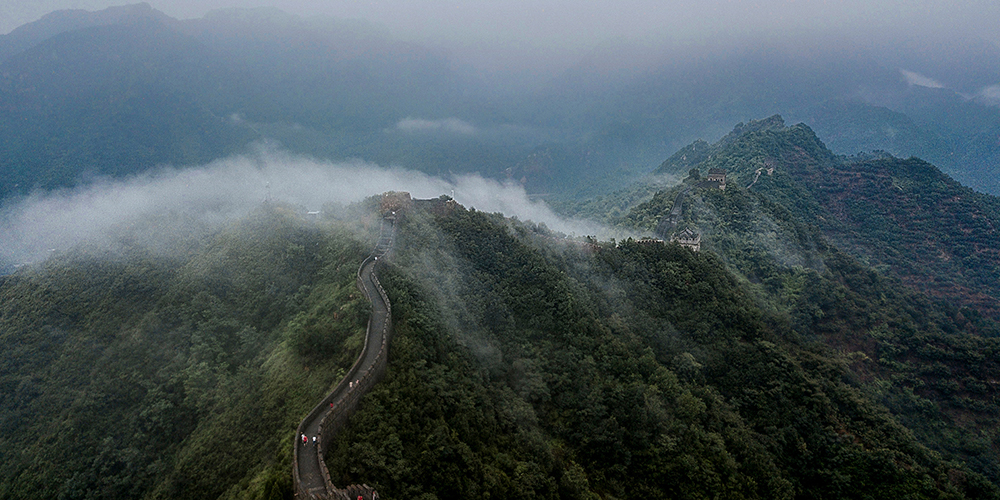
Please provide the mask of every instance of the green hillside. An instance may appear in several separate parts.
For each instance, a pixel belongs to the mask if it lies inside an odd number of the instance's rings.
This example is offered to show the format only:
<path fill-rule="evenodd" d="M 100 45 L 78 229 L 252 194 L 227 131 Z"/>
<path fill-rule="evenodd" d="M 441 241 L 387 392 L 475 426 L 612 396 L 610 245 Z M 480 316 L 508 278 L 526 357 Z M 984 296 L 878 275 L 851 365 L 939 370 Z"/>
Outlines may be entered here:
<path fill-rule="evenodd" d="M 121 256 L 103 256 L 84 251 L 55 257 L 38 268 L 4 277 L 0 287 L 0 498 L 279 498 L 291 489 L 291 455 L 294 430 L 300 419 L 338 379 L 361 347 L 369 307 L 355 288 L 355 272 L 367 249 L 335 225 L 307 225 L 281 208 L 264 207 L 251 217 L 174 257 L 157 256 L 136 247 Z"/>
<path fill-rule="evenodd" d="M 846 158 L 833 156 L 805 125 L 786 127 L 779 117 L 743 125 L 715 145 L 693 144 L 664 163 L 663 170 L 724 168 L 729 172 L 726 190 L 694 189 L 684 200 L 684 217 L 679 226 L 693 228 L 703 234 L 702 247 L 717 254 L 753 293 L 758 303 L 784 317 L 803 338 L 819 340 L 849 356 L 856 383 L 875 399 L 883 403 L 926 444 L 948 456 L 976 463 L 976 468 L 996 481 L 1000 476 L 997 436 L 998 345 L 997 303 L 1000 262 L 996 230 L 1000 223 L 999 200 L 964 188 L 927 163 L 916 159 L 901 160 L 885 155 Z M 653 231 L 672 206 L 680 186 L 657 193 L 621 218 L 624 224 Z"/>
<path fill-rule="evenodd" d="M 555 498 L 778 498 L 995 497 L 996 487 L 964 465 L 930 450 L 873 398 L 857 366 L 859 353 L 845 352 L 826 342 L 837 314 L 852 314 L 860 298 L 850 281 L 863 278 L 894 290 L 848 257 L 828 249 L 834 272 L 801 271 L 800 294 L 832 294 L 829 320 L 793 317 L 812 313 L 817 305 L 804 296 L 794 307 L 797 315 L 771 308 L 709 252 L 695 253 L 678 246 L 630 241 L 614 244 L 562 240 L 544 229 L 461 208 L 449 216 L 426 219 L 408 218 L 400 230 L 393 274 L 383 280 L 392 299 L 396 330 L 387 378 L 368 397 L 327 458 L 336 483 L 368 482 L 394 498 L 508 498 L 516 496 Z M 954 326 L 947 318 L 930 318 L 924 310 L 921 327 Z"/>
<path fill-rule="evenodd" d="M 462 208 L 402 213 L 391 261 L 379 277 L 392 303 L 394 331 L 385 379 L 366 397 L 326 457 L 335 484 L 371 484 L 386 498 L 818 498 L 999 498 L 1000 328 L 988 308 L 952 297 L 929 295 L 905 279 L 907 269 L 946 277 L 946 268 L 920 264 L 907 238 L 917 227 L 936 245 L 991 245 L 990 241 L 943 238 L 933 223 L 992 225 L 994 198 L 954 199 L 948 179 L 923 162 L 880 157 L 846 159 L 832 155 L 806 126 L 786 127 L 778 117 L 742 125 L 716 144 L 698 143 L 666 162 L 664 169 L 690 177 L 675 188 L 641 187 L 611 220 L 624 227 L 655 232 L 683 189 L 683 212 L 673 229 L 690 228 L 703 234 L 701 252 L 654 240 L 599 241 L 567 238 L 538 225 Z M 288 498 L 291 493 L 291 449 L 295 425 L 351 364 L 359 350 L 369 307 L 354 288 L 356 268 L 374 240 L 377 216 L 367 201 L 344 214 L 306 221 L 289 208 L 270 203 L 202 240 L 177 239 L 169 253 L 136 246 L 123 228 L 119 253 L 85 246 L 0 280 L 0 498 Z M 729 171 L 725 191 L 695 180 L 716 167 Z M 984 290 L 988 284 L 971 273 L 960 277 L 969 289 Z M 836 208 L 893 199 L 877 208 Z M 613 195 L 578 210 L 616 204 Z M 872 224 L 880 210 L 896 224 Z M 988 263 L 964 267 L 989 273 Z M 903 193 L 891 199 L 878 186 Z M 842 184 L 858 194 L 838 196 Z"/>
<path fill-rule="evenodd" d="M 658 171 L 680 175 L 695 167 L 705 174 L 710 168 L 726 169 L 729 176 L 727 203 L 745 199 L 740 211 L 764 211 L 763 217 L 776 220 L 792 219 L 806 231 L 819 229 L 831 242 L 918 290 L 997 318 L 1000 308 L 1000 199 L 965 188 L 930 164 L 915 158 L 899 159 L 883 153 L 836 158 L 806 125 L 786 126 L 778 116 L 740 126 L 713 146 L 699 141 L 683 149 L 662 164 Z M 672 192 L 665 192 L 629 215 L 632 225 L 648 228 L 661 212 L 672 208 Z M 766 232 L 763 227 L 752 228 L 742 227 L 743 237 Z M 801 236 L 786 234 L 782 241 L 801 240 Z M 725 217 L 720 222 L 728 225 L 733 217 Z M 716 225 L 710 223 L 704 228 L 711 232 Z"/>

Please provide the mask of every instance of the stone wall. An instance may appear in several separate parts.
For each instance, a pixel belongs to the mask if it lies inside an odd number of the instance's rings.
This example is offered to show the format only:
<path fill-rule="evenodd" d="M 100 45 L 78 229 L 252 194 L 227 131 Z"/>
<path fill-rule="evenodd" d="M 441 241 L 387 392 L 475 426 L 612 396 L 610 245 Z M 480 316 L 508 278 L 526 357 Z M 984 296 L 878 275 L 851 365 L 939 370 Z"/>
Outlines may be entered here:
<path fill-rule="evenodd" d="M 356 278 L 358 287 L 371 302 L 373 293 L 377 293 L 386 306 L 385 320 L 380 324 L 375 324 L 375 314 L 370 318 L 362 351 L 355 362 L 335 388 L 314 407 L 306 418 L 302 420 L 296 431 L 296 437 L 302 435 L 307 423 L 322 418 L 319 428 L 317 446 L 318 457 L 324 457 L 327 446 L 332 438 L 343 426 L 356 409 L 360 398 L 372 388 L 384 375 L 387 365 L 388 345 L 391 332 L 391 304 L 373 269 L 372 279 L 375 285 L 375 290 L 368 290 L 361 273 L 365 266 L 374 261 L 377 268 L 380 264 L 376 261 L 378 249 L 382 246 L 382 234 L 379 242 L 376 246 L 376 250 L 362 262 Z M 348 500 L 348 490 L 355 500 L 358 488 L 371 490 L 366 486 L 352 485 L 340 490 L 333 484 L 324 460 L 319 463 L 326 484 L 327 498 L 332 498 Z M 301 499 L 318 498 L 304 490 L 299 479 L 298 446 L 296 440 L 296 451 L 293 455 L 293 477 L 296 498 Z M 372 350 L 377 350 L 375 358 L 371 366 L 362 371 L 362 365 Z M 381 342 L 373 346 L 372 333 L 381 329 Z M 367 499 L 371 495 L 361 495 Z"/>

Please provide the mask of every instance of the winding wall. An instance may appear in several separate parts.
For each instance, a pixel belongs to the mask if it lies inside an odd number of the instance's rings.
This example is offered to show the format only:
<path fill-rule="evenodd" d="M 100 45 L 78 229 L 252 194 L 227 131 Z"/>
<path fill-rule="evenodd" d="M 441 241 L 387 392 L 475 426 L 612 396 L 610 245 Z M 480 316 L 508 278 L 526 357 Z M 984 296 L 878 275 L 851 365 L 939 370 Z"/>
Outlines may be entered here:
<path fill-rule="evenodd" d="M 374 272 L 380 258 L 385 256 L 391 248 L 395 230 L 395 216 L 383 217 L 379 238 L 374 250 L 360 265 L 357 275 L 357 286 L 372 303 L 372 313 L 367 328 L 365 343 L 361 353 L 346 375 L 330 393 L 319 402 L 299 425 L 297 429 L 293 459 L 293 476 L 296 499 L 348 499 L 358 494 L 367 499 L 373 497 L 373 491 L 367 486 L 350 486 L 340 490 L 333 484 L 323 458 L 329 441 L 346 422 L 356 409 L 359 399 L 373 387 L 383 376 L 386 368 L 388 343 L 391 330 L 391 305 Z M 302 435 L 307 436 L 308 442 L 302 443 Z"/>

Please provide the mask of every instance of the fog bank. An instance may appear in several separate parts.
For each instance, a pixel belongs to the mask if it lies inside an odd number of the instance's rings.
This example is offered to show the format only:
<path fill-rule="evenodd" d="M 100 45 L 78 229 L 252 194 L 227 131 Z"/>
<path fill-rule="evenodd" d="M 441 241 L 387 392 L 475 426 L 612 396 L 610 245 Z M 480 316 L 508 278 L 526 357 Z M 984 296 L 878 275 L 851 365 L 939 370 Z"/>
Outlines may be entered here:
<path fill-rule="evenodd" d="M 595 223 L 565 219 L 556 215 L 544 202 L 530 200 L 522 186 L 502 183 L 471 174 L 445 179 L 398 167 L 384 167 L 363 162 L 331 163 L 262 148 L 254 154 L 228 158 L 197 168 L 176 169 L 166 168 L 147 174 L 122 180 L 101 180 L 76 189 L 37 194 L 7 203 L 0 216 L 0 266 L 37 262 L 53 251 L 63 251 L 81 244 L 105 246 L 111 251 L 124 232 L 129 238 L 153 249 L 169 247 L 170 239 L 196 231 L 211 230 L 243 216 L 267 200 L 289 204 L 305 213 L 352 203 L 386 191 L 406 191 L 416 198 L 431 198 L 446 194 L 465 206 L 542 223 L 554 230 L 569 234 L 609 237 L 610 231 Z"/>

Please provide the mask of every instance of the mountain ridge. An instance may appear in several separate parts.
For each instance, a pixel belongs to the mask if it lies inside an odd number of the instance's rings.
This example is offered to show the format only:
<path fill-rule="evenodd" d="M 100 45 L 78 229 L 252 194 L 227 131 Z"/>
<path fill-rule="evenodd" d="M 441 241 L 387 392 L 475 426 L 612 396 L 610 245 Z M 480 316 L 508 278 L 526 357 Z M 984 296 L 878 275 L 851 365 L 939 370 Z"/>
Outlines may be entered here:
<path fill-rule="evenodd" d="M 768 306 L 785 317 L 795 331 L 857 357 L 850 364 L 861 388 L 885 405 L 925 443 L 945 455 L 966 460 L 995 481 L 1000 475 L 992 449 L 991 384 L 998 365 L 994 344 L 1000 333 L 997 321 L 996 276 L 1000 275 L 996 235 L 1000 222 L 1000 200 L 960 185 L 932 165 L 916 158 L 898 159 L 883 152 L 852 157 L 833 156 L 810 129 L 802 124 L 785 127 L 752 123 L 734 130 L 748 130 L 710 146 L 701 143 L 681 151 L 699 150 L 703 158 L 693 167 L 676 156 L 663 164 L 666 171 L 686 169 L 692 174 L 682 185 L 660 191 L 630 209 L 618 222 L 650 231 L 669 213 L 678 198 L 684 206 L 679 225 L 701 232 L 701 250 L 713 252 Z M 696 170 L 711 168 L 729 169 L 725 190 L 697 186 Z M 689 190 L 687 197 L 675 197 L 682 190 Z M 937 413 L 922 413 L 932 406 Z"/>
<path fill-rule="evenodd" d="M 991 277 L 1000 275 L 1000 248 L 995 243 L 1000 220 L 1000 200 L 962 186 L 932 165 L 916 158 L 898 159 L 888 155 L 835 156 L 807 125 L 801 124 L 786 127 L 780 115 L 737 125 L 732 132 L 712 145 L 697 141 L 662 163 L 657 172 L 681 175 L 693 167 L 704 171 L 713 168 L 726 170 L 738 187 L 760 193 L 822 228 L 827 237 L 876 266 L 885 265 L 890 272 L 916 289 L 966 305 L 974 305 L 983 313 L 996 317 L 1000 303 L 991 297 L 1000 296 L 1000 289 Z M 694 161 L 682 160 L 689 154 Z"/>

